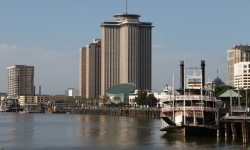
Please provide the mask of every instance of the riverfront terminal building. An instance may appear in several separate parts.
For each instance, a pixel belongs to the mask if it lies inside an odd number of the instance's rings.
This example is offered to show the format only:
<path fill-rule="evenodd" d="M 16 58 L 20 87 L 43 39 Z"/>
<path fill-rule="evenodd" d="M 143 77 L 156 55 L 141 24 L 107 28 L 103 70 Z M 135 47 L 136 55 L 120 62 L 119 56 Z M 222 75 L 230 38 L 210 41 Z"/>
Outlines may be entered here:
<path fill-rule="evenodd" d="M 79 53 L 80 53 L 79 58 L 79 94 L 80 96 L 88 98 L 93 97 L 99 97 L 101 94 L 101 40 L 99 39 L 94 39 L 92 43 L 91 43 L 85 47 L 80 48 Z"/>
<path fill-rule="evenodd" d="M 151 88 L 152 69 L 151 67 L 152 59 L 151 61 L 152 41 L 152 29 L 153 27 L 151 22 L 140 22 L 139 19 L 140 15 L 134 14 L 129 14 L 120 14 L 114 15 L 114 21 L 103 21 L 100 26 L 101 28 L 101 66 L 101 95 L 105 95 L 106 90 L 111 87 L 115 85 L 126 83 L 131 83 L 135 84 L 137 89 L 145 89 L 150 90 Z"/>
<path fill-rule="evenodd" d="M 8 96 L 15 96 L 17 97 L 21 95 L 34 95 L 34 66 L 19 65 L 15 65 L 13 66 L 7 67 L 7 69 L 8 75 L 7 73 L 8 79 Z"/>

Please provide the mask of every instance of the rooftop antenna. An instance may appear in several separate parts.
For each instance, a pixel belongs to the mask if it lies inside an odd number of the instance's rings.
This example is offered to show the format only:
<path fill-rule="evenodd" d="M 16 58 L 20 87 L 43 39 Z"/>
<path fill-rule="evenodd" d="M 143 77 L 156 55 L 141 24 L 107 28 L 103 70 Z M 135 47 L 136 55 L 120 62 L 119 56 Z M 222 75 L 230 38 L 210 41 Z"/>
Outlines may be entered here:
<path fill-rule="evenodd" d="M 217 69 L 217 79 L 218 77 L 218 67 Z"/>
<path fill-rule="evenodd" d="M 126 1 L 126 14 L 128 14 L 127 9 L 127 0 Z"/>

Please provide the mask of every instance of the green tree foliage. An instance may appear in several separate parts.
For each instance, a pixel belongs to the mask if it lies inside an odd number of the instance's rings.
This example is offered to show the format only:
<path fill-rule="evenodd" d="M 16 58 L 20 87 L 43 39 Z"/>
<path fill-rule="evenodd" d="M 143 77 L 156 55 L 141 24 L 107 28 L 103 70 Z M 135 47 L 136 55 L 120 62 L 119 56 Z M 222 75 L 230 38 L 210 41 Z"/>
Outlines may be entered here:
<path fill-rule="evenodd" d="M 115 100 L 115 103 L 120 103 L 121 97 L 117 96 L 116 95 L 113 99 Z"/>
<path fill-rule="evenodd" d="M 218 97 L 225 92 L 230 89 L 233 89 L 237 94 L 238 92 L 238 90 L 235 90 L 235 87 L 230 86 L 226 85 L 216 85 L 215 88 L 215 96 Z M 245 101 L 246 103 L 246 98 L 247 100 L 247 102 L 250 103 L 250 89 L 239 89 L 239 94 L 243 97 L 239 98 L 242 100 L 240 101 L 244 103 Z"/>
<path fill-rule="evenodd" d="M 241 102 L 246 102 L 246 98 L 247 99 L 247 103 L 250 103 L 250 89 L 244 90 L 246 89 L 240 89 L 239 92 L 242 97 L 240 98 L 241 100 Z M 237 90 L 236 92 L 238 92 Z"/>
<path fill-rule="evenodd" d="M 153 94 L 149 94 L 146 98 L 145 104 L 148 105 L 150 106 L 148 107 L 154 107 L 156 105 L 157 101 L 157 100 Z"/>
<path fill-rule="evenodd" d="M 225 92 L 230 89 L 235 89 L 231 86 L 225 85 L 222 86 L 218 85 L 219 86 L 215 86 L 215 96 L 218 97 Z"/>
<path fill-rule="evenodd" d="M 104 103 L 102 104 L 106 104 L 107 101 L 108 103 L 109 97 L 110 96 L 104 95 L 99 97 L 99 102 Z"/>
<path fill-rule="evenodd" d="M 116 96 L 112 99 L 116 100 L 120 100 L 121 98 L 118 96 Z"/>
<path fill-rule="evenodd" d="M 142 89 L 140 89 L 139 91 L 138 89 L 137 97 L 135 99 L 136 104 L 137 102 L 137 105 L 145 105 L 145 103 L 147 95 L 147 91 Z"/>

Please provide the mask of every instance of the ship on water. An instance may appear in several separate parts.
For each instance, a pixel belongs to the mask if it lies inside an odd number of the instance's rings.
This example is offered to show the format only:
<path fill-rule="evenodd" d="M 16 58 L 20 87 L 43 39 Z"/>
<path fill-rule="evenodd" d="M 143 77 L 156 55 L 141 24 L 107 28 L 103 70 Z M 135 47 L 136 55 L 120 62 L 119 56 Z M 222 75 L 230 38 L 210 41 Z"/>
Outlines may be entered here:
<path fill-rule="evenodd" d="M 168 96 L 163 99 L 163 103 L 161 121 L 161 127 L 160 131 L 165 131 L 169 134 L 175 134 L 185 136 L 193 136 L 197 135 L 202 136 L 209 136 L 216 135 L 217 124 L 216 120 L 217 120 L 218 109 L 223 106 L 222 105 L 221 101 L 215 98 L 214 91 L 214 86 L 212 82 L 205 82 L 205 62 L 203 59 L 201 62 L 201 68 L 188 68 L 194 70 L 194 75 L 185 75 L 185 70 L 184 65 L 184 61 L 181 61 L 180 66 L 180 81 L 181 85 L 180 89 L 176 90 L 172 86 L 172 90 L 168 90 Z"/>

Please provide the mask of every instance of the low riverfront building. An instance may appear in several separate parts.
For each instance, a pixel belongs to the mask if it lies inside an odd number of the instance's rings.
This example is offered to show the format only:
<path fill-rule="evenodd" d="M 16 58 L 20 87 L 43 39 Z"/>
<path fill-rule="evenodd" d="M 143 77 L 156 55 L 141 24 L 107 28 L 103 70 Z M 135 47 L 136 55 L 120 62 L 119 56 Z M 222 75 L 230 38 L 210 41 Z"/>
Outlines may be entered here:
<path fill-rule="evenodd" d="M 45 105 L 50 101 L 64 101 L 70 99 L 81 99 L 81 96 L 73 96 L 57 95 L 38 95 L 34 96 L 20 96 L 19 98 L 19 102 L 20 106 L 24 106 L 26 104 L 24 103 L 35 104 L 45 104 Z"/>

